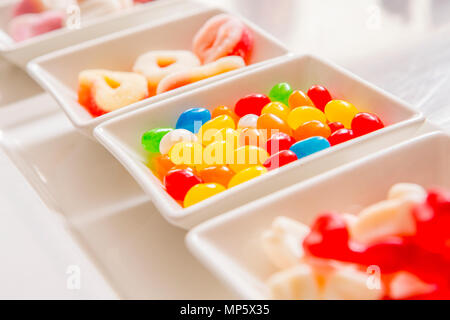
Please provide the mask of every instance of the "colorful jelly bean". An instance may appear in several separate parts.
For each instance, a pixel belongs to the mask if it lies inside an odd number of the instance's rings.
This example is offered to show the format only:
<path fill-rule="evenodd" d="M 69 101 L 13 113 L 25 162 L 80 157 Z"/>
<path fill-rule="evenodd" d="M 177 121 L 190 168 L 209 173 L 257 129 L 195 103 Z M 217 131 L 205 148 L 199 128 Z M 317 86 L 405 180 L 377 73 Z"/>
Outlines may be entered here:
<path fill-rule="evenodd" d="M 225 141 L 215 141 L 204 148 L 203 157 L 203 163 L 208 166 L 217 165 L 224 165 L 233 162 L 235 147 L 229 144 Z"/>
<path fill-rule="evenodd" d="M 302 125 L 307 122 L 315 120 L 325 123 L 328 121 L 324 113 L 315 107 L 310 107 L 306 106 L 304 107 L 300 107 L 293 109 L 290 113 L 288 117 L 288 123 L 291 128 L 295 130 Z"/>
<path fill-rule="evenodd" d="M 169 156 L 172 162 L 177 165 L 185 165 L 195 167 L 200 167 L 203 163 L 203 147 L 200 143 L 196 142 L 178 142 L 170 149 Z"/>
<path fill-rule="evenodd" d="M 326 110 L 325 109 L 326 104 L 332 100 L 332 98 L 329 92 L 325 87 L 318 85 L 314 85 L 308 90 L 307 94 L 308 96 L 312 101 L 316 107 L 322 111 Z"/>
<path fill-rule="evenodd" d="M 303 124 L 294 131 L 294 138 L 298 141 L 300 141 L 311 137 L 318 136 L 324 137 L 326 140 L 331 134 L 331 130 L 328 125 L 316 120 L 312 120 Z"/>
<path fill-rule="evenodd" d="M 168 133 L 161 139 L 159 147 L 159 152 L 162 154 L 168 154 L 170 150 L 176 143 L 183 142 L 196 142 L 197 140 L 197 136 L 190 131 L 183 129 L 178 129 L 171 131 Z"/>
<path fill-rule="evenodd" d="M 218 131 L 224 128 L 236 129 L 236 125 L 233 119 L 229 116 L 225 115 L 221 115 L 205 123 L 199 130 L 198 135 L 204 145 L 207 145 L 214 141 L 214 138 Z"/>
<path fill-rule="evenodd" d="M 351 129 L 351 124 L 353 119 L 358 112 L 357 108 L 352 104 L 348 102 L 341 100 L 333 100 L 328 102 L 325 108 L 325 115 L 329 122 L 339 122 L 343 124 L 346 129 Z"/>
<path fill-rule="evenodd" d="M 199 177 L 206 183 L 217 183 L 227 187 L 231 179 L 235 174 L 228 166 L 224 165 L 218 165 L 216 166 L 210 166 L 206 167 L 200 171 L 198 173 Z"/>
<path fill-rule="evenodd" d="M 164 179 L 164 183 L 166 190 L 174 199 L 179 201 L 183 201 L 188 191 L 194 186 L 201 183 L 203 181 L 190 170 L 184 170 L 178 169 L 174 170 L 168 172 Z"/>
<path fill-rule="evenodd" d="M 296 141 L 294 138 L 287 134 L 280 132 L 273 134 L 266 144 L 266 150 L 272 155 L 284 150 L 289 150 L 289 149 Z"/>
<path fill-rule="evenodd" d="M 383 128 L 384 128 L 384 124 L 377 115 L 370 113 L 357 113 L 351 122 L 351 127 L 355 136 L 361 136 Z"/>
<path fill-rule="evenodd" d="M 184 200 L 184 206 L 185 208 L 189 207 L 209 198 L 222 192 L 227 189 L 222 185 L 217 183 L 206 183 L 204 184 L 197 184 L 190 189 L 187 193 Z"/>
<path fill-rule="evenodd" d="M 355 137 L 353 131 L 349 129 L 347 129 L 343 128 L 345 129 L 340 129 L 331 134 L 328 140 L 331 146 L 335 146 L 336 145 L 350 140 L 354 138 Z"/>
<path fill-rule="evenodd" d="M 233 163 L 229 164 L 230 168 L 237 173 L 243 170 L 253 166 L 262 165 L 266 161 L 269 156 L 266 150 L 256 146 L 243 146 L 235 150 L 234 159 Z"/>
<path fill-rule="evenodd" d="M 262 109 L 261 115 L 269 113 L 274 115 L 278 117 L 284 121 L 287 121 L 290 110 L 290 108 L 284 104 L 280 102 L 271 102 Z"/>
<path fill-rule="evenodd" d="M 176 129 L 184 129 L 189 131 L 193 133 L 197 133 L 202 126 L 202 125 L 211 120 L 211 115 L 210 111 L 204 108 L 192 108 L 187 110 L 180 115 L 176 124 Z"/>
<path fill-rule="evenodd" d="M 157 156 L 152 159 L 152 164 L 153 170 L 160 179 L 163 179 L 164 177 L 175 165 L 170 159 L 168 155 L 164 154 L 162 154 Z"/>
<path fill-rule="evenodd" d="M 242 117 L 248 114 L 253 114 L 258 116 L 261 115 L 261 112 L 264 107 L 271 102 L 270 98 L 263 94 L 251 94 L 241 99 L 236 103 L 234 112 L 240 117 Z"/>
<path fill-rule="evenodd" d="M 328 125 L 331 131 L 331 133 L 333 133 L 338 130 L 340 129 L 344 129 L 345 128 L 343 124 L 339 122 L 329 122 Z"/>
<path fill-rule="evenodd" d="M 257 128 L 260 130 L 264 130 L 266 134 L 266 136 L 269 136 L 277 131 L 285 133 L 289 135 L 293 134 L 292 133 L 292 130 L 286 122 L 282 119 L 275 115 L 271 113 L 265 113 L 260 116 L 257 122 Z"/>
<path fill-rule="evenodd" d="M 224 128 L 217 131 L 217 132 L 214 136 L 214 141 L 225 141 L 230 145 L 236 148 L 240 145 L 239 144 L 240 131 L 235 130 L 231 128 Z"/>
<path fill-rule="evenodd" d="M 293 91 L 291 87 L 288 83 L 277 83 L 270 91 L 269 96 L 271 100 L 272 101 L 281 102 L 288 106 L 289 103 L 289 98 Z"/>
<path fill-rule="evenodd" d="M 241 131 L 239 138 L 239 146 L 243 146 L 250 145 L 257 146 L 262 148 L 265 146 L 266 142 L 266 136 L 261 130 L 252 128 L 246 128 Z"/>
<path fill-rule="evenodd" d="M 291 146 L 290 149 L 293 152 L 297 155 L 298 159 L 308 156 L 317 152 L 321 151 L 330 147 L 330 144 L 327 139 L 326 139 L 322 137 L 312 137 L 305 140 L 300 141 Z"/>
<path fill-rule="evenodd" d="M 257 128 L 257 122 L 259 118 L 259 116 L 254 114 L 248 114 L 244 116 L 238 121 L 238 128 L 244 129 L 245 128 Z"/>
<path fill-rule="evenodd" d="M 293 152 L 289 150 L 283 150 L 273 155 L 269 158 L 266 161 L 263 165 L 270 171 L 278 168 L 288 164 L 297 160 L 299 160 L 298 159 L 297 155 Z"/>
<path fill-rule="evenodd" d="M 236 123 L 239 121 L 239 117 L 235 114 L 235 112 L 226 106 L 219 106 L 215 108 L 212 113 L 212 118 L 215 118 L 221 115 L 227 115 L 231 117 Z"/>
<path fill-rule="evenodd" d="M 167 134 L 173 130 L 174 129 L 168 128 L 155 128 L 157 129 L 153 129 L 146 132 L 142 135 L 142 139 L 141 141 L 144 148 L 146 150 L 152 153 L 158 153 L 160 150 L 160 142 L 163 137 Z"/>
<path fill-rule="evenodd" d="M 291 109 L 294 109 L 298 107 L 307 106 L 315 107 L 314 103 L 312 101 L 304 92 L 300 90 L 295 90 L 291 95 L 288 102 Z"/>
<path fill-rule="evenodd" d="M 238 172 L 230 181 L 228 187 L 231 188 L 248 181 L 258 177 L 264 174 L 269 170 L 263 166 L 259 165 L 257 166 L 252 166 Z"/>

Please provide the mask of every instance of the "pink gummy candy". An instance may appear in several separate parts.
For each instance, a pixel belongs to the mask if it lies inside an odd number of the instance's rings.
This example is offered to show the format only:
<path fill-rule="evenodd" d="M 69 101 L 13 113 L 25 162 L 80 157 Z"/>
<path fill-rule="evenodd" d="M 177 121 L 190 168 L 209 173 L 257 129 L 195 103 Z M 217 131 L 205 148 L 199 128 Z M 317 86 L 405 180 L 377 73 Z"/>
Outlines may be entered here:
<path fill-rule="evenodd" d="M 22 0 L 14 7 L 13 12 L 13 17 L 31 13 L 41 13 L 41 12 L 45 11 L 45 7 L 42 1 L 43 0 Z"/>
<path fill-rule="evenodd" d="M 11 36 L 15 41 L 19 42 L 63 27 L 65 19 L 65 13 L 60 11 L 47 11 L 42 13 L 28 14 L 24 14 L 16 17 L 11 20 L 9 27 L 9 32 Z"/>

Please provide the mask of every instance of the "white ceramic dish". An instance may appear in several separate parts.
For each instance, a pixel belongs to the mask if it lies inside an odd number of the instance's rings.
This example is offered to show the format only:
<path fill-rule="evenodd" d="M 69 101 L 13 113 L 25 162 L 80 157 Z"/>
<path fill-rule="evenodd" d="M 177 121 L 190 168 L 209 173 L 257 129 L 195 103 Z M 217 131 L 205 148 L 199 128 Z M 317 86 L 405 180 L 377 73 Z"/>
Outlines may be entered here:
<path fill-rule="evenodd" d="M 387 191 L 394 184 L 400 182 L 417 183 L 426 187 L 442 186 L 450 189 L 450 136 L 440 133 L 432 133 L 401 144 L 316 177 L 304 183 L 298 184 L 211 220 L 197 227 L 188 234 L 186 241 L 189 248 L 194 255 L 240 297 L 246 299 L 265 299 L 269 297 L 264 281 L 275 272 L 275 268 L 265 255 L 261 247 L 260 237 L 263 231 L 269 229 L 274 218 L 281 215 L 309 224 L 315 215 L 326 210 L 334 210 L 341 212 L 358 213 L 361 208 L 386 198 Z"/>
<path fill-rule="evenodd" d="M 178 97 L 145 107 L 98 126 L 93 134 L 128 170 L 150 196 L 156 206 L 171 223 L 185 228 L 189 228 L 205 220 L 318 174 L 409 138 L 414 135 L 423 120 L 423 116 L 395 98 L 335 65 L 312 56 L 289 56 L 219 82 L 197 89 Z M 292 87 L 304 90 L 317 83 L 324 85 L 337 97 L 350 101 L 362 110 L 376 112 L 388 126 L 381 130 L 307 157 L 226 191 L 191 207 L 184 209 L 167 194 L 162 185 L 144 163 L 147 156 L 140 143 L 142 133 L 156 127 L 173 127 L 180 113 L 193 106 L 206 106 L 211 109 L 221 104 L 233 106 L 240 97 L 253 92 L 267 93 L 274 84 L 287 81 Z"/>
<path fill-rule="evenodd" d="M 196 12 L 184 13 L 182 17 L 170 18 L 163 22 L 152 23 L 140 26 L 109 36 L 91 41 L 40 57 L 29 64 L 28 70 L 35 80 L 55 97 L 73 124 L 83 132 L 91 136 L 94 127 L 102 122 L 118 115 L 167 98 L 195 88 L 230 76 L 241 72 L 259 63 L 263 63 L 270 59 L 285 55 L 288 51 L 282 44 L 256 26 L 244 19 L 245 23 L 253 30 L 255 38 L 255 46 L 249 62 L 249 67 L 233 71 L 161 94 L 114 111 L 97 118 L 92 117 L 77 101 L 78 74 L 81 70 L 96 68 L 102 68 L 120 71 L 131 71 L 134 62 L 139 55 L 151 50 L 171 49 L 190 50 L 192 45 L 192 40 L 195 34 L 208 19 L 225 11 L 218 9 L 200 9 Z"/>
<path fill-rule="evenodd" d="M 96 39 L 101 36 L 123 30 L 140 24 L 158 20 L 162 18 L 197 9 L 205 6 L 194 1 L 188 0 L 160 0 L 131 8 L 118 13 L 112 14 L 85 22 L 80 29 L 61 29 L 41 35 L 19 43 L 12 40 L 7 31 L 7 24 L 10 19 L 10 15 L 12 6 L 16 0 L 8 1 L 0 5 L 0 54 L 13 63 L 24 69 L 28 62 L 33 59 L 44 54 L 70 46 L 87 40 Z"/>

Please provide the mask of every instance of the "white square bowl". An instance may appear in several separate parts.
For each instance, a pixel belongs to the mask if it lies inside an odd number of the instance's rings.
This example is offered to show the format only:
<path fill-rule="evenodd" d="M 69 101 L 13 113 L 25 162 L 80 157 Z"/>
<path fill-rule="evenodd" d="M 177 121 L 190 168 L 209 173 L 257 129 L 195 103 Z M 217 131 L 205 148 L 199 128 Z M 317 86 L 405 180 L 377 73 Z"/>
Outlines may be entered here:
<path fill-rule="evenodd" d="M 273 221 L 277 216 L 286 216 L 309 225 L 318 213 L 331 210 L 356 214 L 364 207 L 386 198 L 388 189 L 395 183 L 404 182 L 416 183 L 428 188 L 436 186 L 450 188 L 450 136 L 442 133 L 432 133 L 403 143 L 318 176 L 306 182 L 297 184 L 202 224 L 194 229 L 187 235 L 186 242 L 189 249 L 203 264 L 243 299 L 268 299 L 270 294 L 264 282 L 277 270 L 266 256 L 261 246 L 261 233 L 270 228 Z"/>
<path fill-rule="evenodd" d="M 202 7 L 207 7 L 195 1 L 187 0 L 160 0 L 140 5 L 135 6 L 129 9 L 119 12 L 92 19 L 83 23 L 80 29 L 73 29 L 65 28 L 46 33 L 21 42 L 15 42 L 8 34 L 7 27 L 10 17 L 13 5 L 18 0 L 6 0 L 5 3 L 0 4 L 0 52 L 6 59 L 24 69 L 28 62 L 34 58 L 56 50 L 62 49 L 75 44 L 126 29 L 140 24 L 158 20 L 162 17 L 166 17 L 193 10 L 197 10 Z"/>
<path fill-rule="evenodd" d="M 74 125 L 84 133 L 90 136 L 97 125 L 116 116 L 212 82 L 219 80 L 244 71 L 254 66 L 280 56 L 285 56 L 289 52 L 282 44 L 255 25 L 242 18 L 246 24 L 253 31 L 255 38 L 255 46 L 249 62 L 250 66 L 197 82 L 141 101 L 119 109 L 98 117 L 92 117 L 86 109 L 77 102 L 78 75 L 81 70 L 102 68 L 120 71 L 131 71 L 134 62 L 139 55 L 151 50 L 190 50 L 194 36 L 204 23 L 212 17 L 225 11 L 217 8 L 207 9 L 203 8 L 194 13 L 190 12 L 184 13 L 182 17 L 171 18 L 166 21 L 147 24 L 118 33 L 52 53 L 32 61 L 28 67 L 29 72 L 39 84 L 53 95 Z"/>
<path fill-rule="evenodd" d="M 363 80 L 336 66 L 313 56 L 305 55 L 284 57 L 265 65 L 195 90 L 177 97 L 145 107 L 105 123 L 95 129 L 94 135 L 126 168 L 148 194 L 166 219 L 177 226 L 189 228 L 216 215 L 220 214 L 328 170 L 414 136 L 423 121 L 422 115 L 394 97 L 374 87 Z M 233 106 L 238 99 L 250 93 L 267 93 L 273 85 L 280 82 L 289 82 L 292 87 L 305 90 L 314 84 L 321 84 L 327 87 L 335 96 L 352 102 L 361 110 L 374 112 L 380 116 L 387 126 L 383 129 L 336 146 L 297 161 L 221 193 L 198 204 L 184 209 L 167 194 L 158 178 L 153 175 L 144 162 L 148 155 L 141 145 L 141 135 L 148 130 L 159 127 L 174 127 L 179 114 L 192 106 L 200 106 L 212 109 L 219 105 Z"/>

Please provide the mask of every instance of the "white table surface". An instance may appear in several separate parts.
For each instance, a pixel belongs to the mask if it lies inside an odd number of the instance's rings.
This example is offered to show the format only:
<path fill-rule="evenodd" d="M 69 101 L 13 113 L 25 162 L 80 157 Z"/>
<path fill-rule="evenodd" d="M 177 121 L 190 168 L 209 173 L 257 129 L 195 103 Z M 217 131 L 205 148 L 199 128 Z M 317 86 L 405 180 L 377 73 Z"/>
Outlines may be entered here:
<path fill-rule="evenodd" d="M 251 19 L 286 43 L 291 50 L 297 52 L 312 52 L 336 61 L 366 79 L 404 99 L 422 111 L 437 124 L 450 131 L 450 103 L 447 98 L 450 87 L 450 0 L 347 0 L 343 3 L 331 0 L 203 0 L 212 3 L 222 5 Z M 117 298 L 117 288 L 113 288 L 93 262 L 89 253 L 81 247 L 65 224 L 64 220 L 55 217 L 55 213 L 44 204 L 38 195 L 4 152 L 0 151 L 0 264 L 0 298 L 59 298 L 63 299 L 96 298 Z M 183 232 L 168 225 L 158 217 L 153 217 L 153 222 L 159 224 L 164 235 L 170 234 L 171 248 L 180 251 L 180 259 L 186 260 L 186 266 L 196 270 L 194 276 L 202 276 L 203 283 L 199 285 L 198 292 L 192 293 L 180 287 L 176 298 L 226 298 L 231 296 L 223 287 L 203 271 L 182 249 Z M 0 58 L 0 110 L 12 104 L 41 93 L 40 88 L 23 72 Z M 67 288 L 69 266 L 78 266 L 82 272 L 82 285 L 78 291 Z M 147 292 L 127 292 L 118 296 L 127 298 L 170 297 L 170 294 L 157 296 Z M 86 235 L 107 227 L 99 220 L 86 229 Z M 122 216 L 117 216 L 109 224 L 119 224 Z M 137 243 L 129 241 L 128 247 L 131 251 Z M 165 272 L 161 264 L 154 272 Z M 116 273 L 126 278 L 126 270 Z M 164 291 L 163 283 L 154 286 Z M 163 240 L 169 241 L 169 236 L 161 236 Z M 109 241 L 105 238 L 97 241 Z"/>

